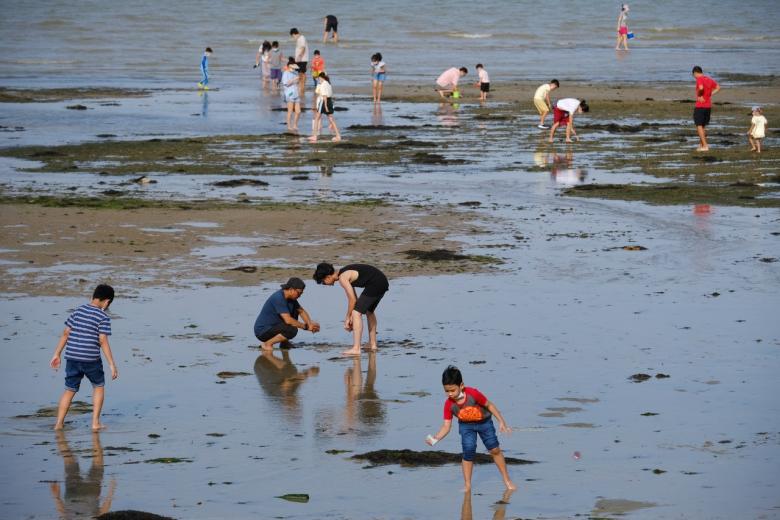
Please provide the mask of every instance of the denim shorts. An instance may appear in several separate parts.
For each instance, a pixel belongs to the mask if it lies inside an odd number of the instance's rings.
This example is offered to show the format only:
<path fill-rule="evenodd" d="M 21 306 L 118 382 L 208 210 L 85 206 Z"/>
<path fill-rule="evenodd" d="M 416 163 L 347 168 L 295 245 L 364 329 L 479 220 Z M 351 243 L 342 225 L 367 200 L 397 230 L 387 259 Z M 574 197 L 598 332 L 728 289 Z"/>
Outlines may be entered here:
<path fill-rule="evenodd" d="M 462 458 L 466 461 L 473 461 L 476 454 L 477 442 L 477 436 L 479 435 L 486 449 L 489 450 L 499 447 L 499 444 L 493 422 L 491 417 L 486 420 L 481 422 L 459 422 L 459 432 L 461 436 L 463 454 Z"/>
<path fill-rule="evenodd" d="M 86 376 L 94 387 L 103 387 L 105 384 L 105 378 L 101 359 L 85 362 L 66 359 L 65 380 L 65 388 L 74 392 L 78 392 L 82 378 Z"/>

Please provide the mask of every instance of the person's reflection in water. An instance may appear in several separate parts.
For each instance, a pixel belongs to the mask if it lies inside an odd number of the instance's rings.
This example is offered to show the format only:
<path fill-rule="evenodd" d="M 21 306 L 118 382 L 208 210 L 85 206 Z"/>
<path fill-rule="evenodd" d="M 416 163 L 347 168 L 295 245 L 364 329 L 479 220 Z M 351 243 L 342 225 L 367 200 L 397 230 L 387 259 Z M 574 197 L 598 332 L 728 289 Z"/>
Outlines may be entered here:
<path fill-rule="evenodd" d="M 368 368 L 364 383 L 360 356 L 356 356 L 351 367 L 346 370 L 344 378 L 346 390 L 346 404 L 345 408 L 346 426 L 348 430 L 359 430 L 362 435 L 374 435 L 382 430 L 381 426 L 384 422 L 385 416 L 385 408 L 375 389 L 376 373 L 376 352 L 368 352 Z"/>
<path fill-rule="evenodd" d="M 441 125 L 447 127 L 459 126 L 459 119 L 457 111 L 460 107 L 460 105 L 456 103 L 452 104 L 447 102 L 443 102 L 439 104 L 439 108 L 436 113 Z"/>
<path fill-rule="evenodd" d="M 565 154 L 560 155 L 554 149 L 550 155 L 551 171 L 550 169 L 551 178 L 556 184 L 571 185 L 581 184 L 587 176 L 587 172 L 580 168 L 574 167 L 573 154 L 571 147 L 567 147 Z"/>
<path fill-rule="evenodd" d="M 198 95 L 202 97 L 202 101 L 201 116 L 205 119 L 208 115 L 208 92 L 202 91 L 200 91 Z"/>
<path fill-rule="evenodd" d="M 277 357 L 275 351 L 264 351 L 255 361 L 254 370 L 261 387 L 272 401 L 280 405 L 283 410 L 283 415 L 288 418 L 300 419 L 300 405 L 297 393 L 300 386 L 306 379 L 319 373 L 319 367 L 313 365 L 300 373 L 290 358 L 290 349 L 280 349 L 281 357 Z"/>
<path fill-rule="evenodd" d="M 320 175 L 324 177 L 332 177 L 333 173 L 333 165 L 328 164 L 330 165 L 320 165 L 319 167 Z"/>
<path fill-rule="evenodd" d="M 380 126 L 384 124 L 382 108 L 381 104 L 377 103 L 373 104 L 372 117 L 371 121 L 373 126 Z"/>
<path fill-rule="evenodd" d="M 493 520 L 504 520 L 506 515 L 506 507 L 509 503 L 511 496 L 516 490 L 505 490 L 501 498 L 494 506 L 494 513 L 492 517 Z M 463 494 L 464 495 L 461 513 L 461 520 L 473 520 L 472 503 L 472 494 L 468 492 Z"/>
<path fill-rule="evenodd" d="M 82 477 L 77 456 L 71 449 L 62 429 L 55 432 L 58 452 L 63 457 L 65 478 L 65 491 L 63 500 L 59 482 L 51 483 L 50 489 L 60 519 L 80 519 L 91 518 L 107 513 L 110 509 L 116 486 L 116 481 L 112 478 L 105 498 L 101 504 L 100 499 L 104 470 L 103 451 L 98 432 L 92 432 L 92 456 L 90 468 L 86 476 Z"/>

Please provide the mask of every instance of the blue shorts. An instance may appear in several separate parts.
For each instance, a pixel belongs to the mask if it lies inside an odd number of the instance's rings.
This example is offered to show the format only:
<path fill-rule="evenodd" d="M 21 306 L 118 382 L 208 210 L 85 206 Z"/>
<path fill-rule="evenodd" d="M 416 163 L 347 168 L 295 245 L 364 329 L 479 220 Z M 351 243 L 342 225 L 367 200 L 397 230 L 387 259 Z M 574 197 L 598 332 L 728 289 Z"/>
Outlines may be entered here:
<path fill-rule="evenodd" d="M 481 438 L 484 445 L 487 450 L 492 450 L 499 447 L 499 444 L 493 423 L 492 417 L 482 422 L 459 422 L 459 432 L 461 436 L 463 454 L 462 458 L 466 461 L 473 461 L 476 455 L 477 441 L 477 435 Z"/>
<path fill-rule="evenodd" d="M 270 79 L 273 80 L 281 80 L 282 74 L 282 73 L 281 69 L 270 68 Z"/>
<path fill-rule="evenodd" d="M 66 389 L 74 392 L 78 392 L 82 378 L 86 376 L 94 387 L 103 387 L 105 384 L 105 380 L 101 358 L 94 361 L 78 361 L 66 359 L 65 380 Z"/>
<path fill-rule="evenodd" d="M 377 81 L 385 81 L 386 75 L 386 73 L 381 72 L 379 73 L 374 73 L 373 75 L 373 79 Z"/>

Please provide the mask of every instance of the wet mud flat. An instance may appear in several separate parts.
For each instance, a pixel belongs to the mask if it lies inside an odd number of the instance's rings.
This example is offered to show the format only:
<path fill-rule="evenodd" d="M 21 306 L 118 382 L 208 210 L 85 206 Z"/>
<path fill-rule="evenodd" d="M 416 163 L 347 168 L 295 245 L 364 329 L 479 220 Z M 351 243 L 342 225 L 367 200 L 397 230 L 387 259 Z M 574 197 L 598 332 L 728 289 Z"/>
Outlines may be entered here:
<path fill-rule="evenodd" d="M 324 518 L 457 518 L 469 509 L 475 518 L 490 518 L 500 509 L 509 518 L 731 518 L 773 516 L 777 506 L 776 461 L 780 456 L 777 394 L 780 353 L 776 323 L 779 233 L 776 211 L 742 198 L 698 211 L 698 197 L 682 197 L 679 205 L 559 195 L 567 186 L 679 183 L 709 184 L 748 182 L 735 170 L 686 176 L 693 133 L 682 135 L 691 106 L 641 99 L 628 109 L 616 99 L 580 119 L 582 142 L 570 147 L 546 144 L 527 106 L 509 104 L 424 106 L 352 129 L 353 145 L 307 145 L 297 136 L 241 136 L 210 142 L 93 143 L 3 150 L 25 155 L 22 174 L 41 183 L 5 182 L 2 210 L 4 289 L 0 326 L 6 364 L 1 378 L 0 455 L 7 465 L 0 477 L 0 505 L 7 515 L 54 517 L 60 502 L 77 513 L 111 498 L 111 511 L 142 510 L 174 518 L 253 517 Z M 351 339 L 342 327 L 345 298 L 338 288 L 308 285 L 301 303 L 324 328 L 318 335 L 300 334 L 291 349 L 262 354 L 250 328 L 262 303 L 290 274 L 307 278 L 320 257 L 370 261 L 391 273 L 391 289 L 379 307 L 380 351 L 354 360 L 338 356 Z M 431 451 L 423 439 L 441 425 L 441 371 L 451 362 L 463 370 L 467 385 L 477 387 L 496 403 L 515 432 L 498 438 L 508 457 L 538 462 L 509 470 L 521 490 L 507 497 L 493 464 L 475 467 L 474 495 L 463 497 L 459 465 L 409 468 L 396 463 L 372 467 L 351 457 L 367 452 L 460 451 L 457 428 Z M 104 422 L 110 427 L 96 439 L 89 431 L 89 383 L 82 384 L 80 414 L 71 415 L 61 447 L 48 416 L 62 389 L 62 376 L 46 366 L 68 310 L 82 303 L 98 276 L 114 281 L 120 294 L 111 308 L 120 379 L 108 383 Z M 625 164 L 608 165 L 633 138 L 639 155 L 652 149 L 675 130 L 684 167 L 653 175 Z M 185 146 L 169 170 L 154 172 L 171 146 Z M 183 173 L 190 153 L 212 170 Z M 734 140 L 743 108 L 733 108 L 734 128 L 716 139 Z M 243 179 L 269 183 L 221 187 L 210 183 Z M 747 160 L 737 151 L 703 167 Z M 768 164 L 751 182 L 762 183 L 771 175 L 772 155 Z M 334 171 L 320 170 L 316 157 L 326 155 Z M 31 272 L 29 260 L 45 263 L 49 271 Z M 116 144 L 116 164 L 100 164 Z M 82 499 L 67 500 L 67 484 Z M 389 230 L 384 240 L 365 231 Z M 143 176 L 158 183 L 134 183 Z"/>
<path fill-rule="evenodd" d="M 0 332 L 9 361 L 29 369 L 4 372 L 0 451 L 9 466 L 1 478 L 3 511 L 52 516 L 57 506 L 53 486 L 68 511 L 111 498 L 111 511 L 140 510 L 175 518 L 278 516 L 302 518 L 363 518 L 381 509 L 380 518 L 396 519 L 441 514 L 457 519 L 464 504 L 457 454 L 461 446 L 455 430 L 433 450 L 424 444 L 424 436 L 439 427 L 444 396 L 439 383 L 441 371 L 450 362 L 461 368 L 467 381 L 494 401 L 515 431 L 498 437 L 507 457 L 537 462 L 509 467 L 519 490 L 507 498 L 493 463 L 476 466 L 471 504 L 475 517 L 490 516 L 500 500 L 511 518 L 651 518 L 694 515 L 703 510 L 714 518 L 770 514 L 776 490 L 771 476 L 780 449 L 772 367 L 778 363 L 780 341 L 769 310 L 777 297 L 767 291 L 739 289 L 716 297 L 704 292 L 715 283 L 711 276 L 682 284 L 665 281 L 667 273 L 632 255 L 632 277 L 616 277 L 586 258 L 584 267 L 590 276 L 564 277 L 569 288 L 562 290 L 560 276 L 504 274 L 396 278 L 380 312 L 380 351 L 355 360 L 338 357 L 350 337 L 340 329 L 344 298 L 334 287 L 308 287 L 301 303 L 325 326 L 319 335 L 302 334 L 291 348 L 262 354 L 250 331 L 256 311 L 275 286 L 144 289 L 115 301 L 112 346 L 119 361 L 120 379 L 108 383 L 104 421 L 109 429 L 95 436 L 89 432 L 89 384 L 84 382 L 79 397 L 83 414 L 71 414 L 62 437 L 50 431 L 52 419 L 44 408 L 53 405 L 62 388 L 62 374 L 48 370 L 49 347 L 68 311 L 83 298 L 19 297 L 4 303 Z M 444 465 L 409 467 L 397 454 L 416 453 L 439 460 L 436 451 L 449 454 Z M 378 466 L 352 457 L 368 452 L 390 455 Z M 738 476 L 746 470 L 765 483 L 758 487 Z M 518 312 L 514 320 L 493 311 L 496 305 Z M 408 303 L 424 299 L 430 310 L 424 314 Z M 741 416 L 739 421 L 723 423 L 723 414 Z M 40 383 L 24 388 L 30 376 Z M 547 254 L 559 246 L 547 241 Z"/>
<path fill-rule="evenodd" d="M 140 199 L 139 206 L 115 207 L 113 201 L 90 199 L 97 207 L 69 199 L 47 199 L 43 197 L 21 205 L 18 199 L 3 205 L 0 220 L 0 269 L 3 273 L 3 293 L 52 294 L 83 294 L 94 282 L 94 277 L 136 291 L 144 287 L 176 286 L 225 284 L 254 285 L 265 280 L 286 280 L 290 275 L 310 279 L 315 265 L 324 259 L 343 264 L 348 251 L 359 244 L 362 261 L 380 264 L 389 275 L 422 275 L 451 272 L 478 272 L 497 268 L 502 261 L 494 256 L 461 253 L 463 235 L 480 236 L 488 233 L 490 219 L 462 207 L 441 206 L 415 212 L 377 200 L 314 204 L 262 202 L 254 204 L 223 203 L 212 201 L 170 204 Z M 409 255 L 410 247 L 419 253 Z"/>

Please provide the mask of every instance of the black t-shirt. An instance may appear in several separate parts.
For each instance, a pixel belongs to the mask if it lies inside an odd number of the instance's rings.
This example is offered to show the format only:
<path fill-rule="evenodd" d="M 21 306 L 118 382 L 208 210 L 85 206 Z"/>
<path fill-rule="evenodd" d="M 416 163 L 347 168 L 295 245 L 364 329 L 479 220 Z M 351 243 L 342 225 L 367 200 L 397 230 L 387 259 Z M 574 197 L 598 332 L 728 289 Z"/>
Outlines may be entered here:
<path fill-rule="evenodd" d="M 378 268 L 365 264 L 351 264 L 339 269 L 339 277 L 343 272 L 353 270 L 358 272 L 358 278 L 350 284 L 354 287 L 364 288 L 363 294 L 367 296 L 380 296 L 389 290 L 389 283 L 387 278 Z"/>

